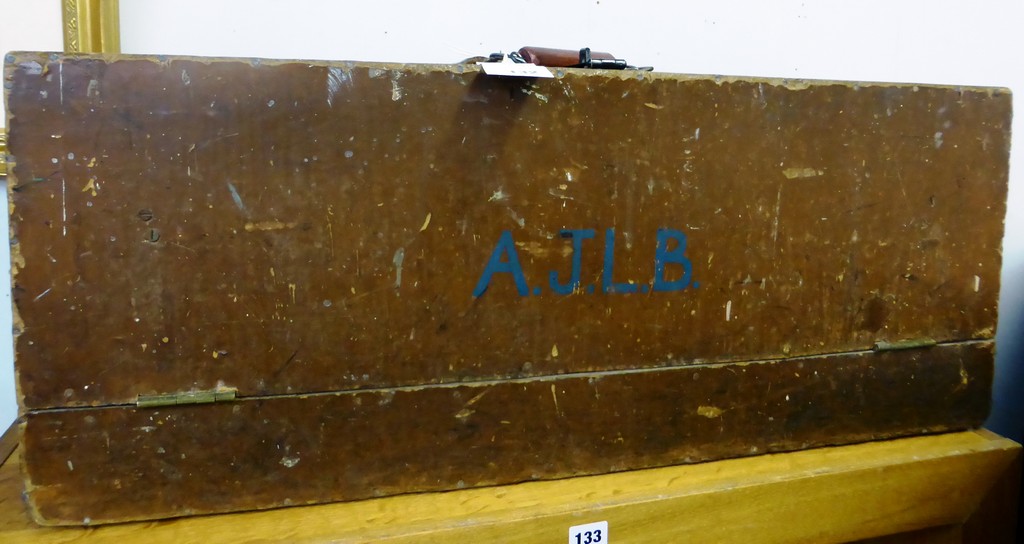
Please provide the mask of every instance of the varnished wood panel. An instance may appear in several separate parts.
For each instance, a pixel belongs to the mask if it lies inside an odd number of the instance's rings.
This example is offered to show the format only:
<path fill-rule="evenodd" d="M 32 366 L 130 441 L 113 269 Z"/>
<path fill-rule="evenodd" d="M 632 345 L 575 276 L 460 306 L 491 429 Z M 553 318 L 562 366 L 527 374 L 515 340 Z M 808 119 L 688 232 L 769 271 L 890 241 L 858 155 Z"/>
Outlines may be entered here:
<path fill-rule="evenodd" d="M 233 403 L 148 409 L 118 407 L 30 412 L 24 434 L 28 497 L 42 522 L 94 523 L 366 498 L 411 491 L 432 491 L 591 474 L 756 454 L 979 425 L 987 413 L 992 359 L 991 342 L 874 354 L 866 353 L 772 362 L 513 381 L 241 400 Z"/>
<path fill-rule="evenodd" d="M 995 324 L 1009 141 L 1010 95 L 994 89 L 800 82 L 566 70 L 556 80 L 486 78 L 476 67 L 284 63 L 183 59 L 55 57 L 19 53 L 7 65 L 15 267 L 14 299 L 21 319 L 16 347 L 25 408 L 130 403 L 138 395 L 229 385 L 244 396 L 298 393 L 754 359 L 866 349 L 879 340 L 992 338 Z M 507 262 L 514 246 L 524 281 L 499 270 L 475 297 L 492 254 Z M 571 287 L 574 241 L 560 233 L 577 230 L 580 282 L 572 295 L 555 294 L 550 279 Z M 663 271 L 654 267 L 661 246 Z"/>
<path fill-rule="evenodd" d="M 590 474 L 979 426 L 988 407 L 1009 147 L 1010 95 L 1002 89 L 727 78 L 561 69 L 551 81 L 486 77 L 475 67 L 14 53 L 6 59 L 4 81 L 8 104 L 15 348 L 28 494 L 41 522 L 91 523 L 287 505 Z M 136 409 L 139 396 L 216 389 L 238 392 L 231 404 Z M 920 349 L 871 351 L 908 340 Z"/>

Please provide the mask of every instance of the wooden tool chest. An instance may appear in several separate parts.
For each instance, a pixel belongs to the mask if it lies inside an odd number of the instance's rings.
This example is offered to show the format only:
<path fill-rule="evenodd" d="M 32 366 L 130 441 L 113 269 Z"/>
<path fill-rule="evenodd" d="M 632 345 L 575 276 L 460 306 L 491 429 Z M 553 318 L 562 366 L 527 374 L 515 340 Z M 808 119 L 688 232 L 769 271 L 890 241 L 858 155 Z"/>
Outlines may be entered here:
<path fill-rule="evenodd" d="M 12 53 L 5 62 L 16 367 L 23 422 L 22 450 L 28 500 L 41 524 L 87 524 L 283 506 L 593 474 L 979 426 L 988 411 L 1010 141 L 1010 93 L 1004 89 L 752 79 L 561 68 L 551 80 L 485 76 L 476 65 L 419 65 Z"/>

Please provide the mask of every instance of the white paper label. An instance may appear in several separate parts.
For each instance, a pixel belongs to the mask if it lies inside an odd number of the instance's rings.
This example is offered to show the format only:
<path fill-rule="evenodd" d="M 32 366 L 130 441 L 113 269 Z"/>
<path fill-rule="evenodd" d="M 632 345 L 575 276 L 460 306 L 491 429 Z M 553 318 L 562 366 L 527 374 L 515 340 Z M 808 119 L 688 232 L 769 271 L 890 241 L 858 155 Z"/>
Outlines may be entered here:
<path fill-rule="evenodd" d="M 501 62 L 485 62 L 480 64 L 487 75 L 522 77 L 549 78 L 554 78 L 553 74 L 545 67 L 527 63 Z"/>
<path fill-rule="evenodd" d="M 608 521 L 603 521 L 569 527 L 568 544 L 607 544 L 608 540 Z"/>

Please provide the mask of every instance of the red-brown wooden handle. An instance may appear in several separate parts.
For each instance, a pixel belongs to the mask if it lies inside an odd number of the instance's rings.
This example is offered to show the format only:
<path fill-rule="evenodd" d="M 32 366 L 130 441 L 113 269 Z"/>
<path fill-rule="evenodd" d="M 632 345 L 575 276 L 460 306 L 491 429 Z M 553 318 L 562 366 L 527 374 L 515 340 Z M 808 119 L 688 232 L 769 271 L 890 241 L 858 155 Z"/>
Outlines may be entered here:
<path fill-rule="evenodd" d="M 579 50 L 559 49 L 527 46 L 521 48 L 518 52 L 527 62 L 541 66 L 556 67 L 571 67 L 580 64 L 580 57 Z M 591 51 L 591 58 L 598 60 L 614 60 L 615 57 L 609 53 Z"/>

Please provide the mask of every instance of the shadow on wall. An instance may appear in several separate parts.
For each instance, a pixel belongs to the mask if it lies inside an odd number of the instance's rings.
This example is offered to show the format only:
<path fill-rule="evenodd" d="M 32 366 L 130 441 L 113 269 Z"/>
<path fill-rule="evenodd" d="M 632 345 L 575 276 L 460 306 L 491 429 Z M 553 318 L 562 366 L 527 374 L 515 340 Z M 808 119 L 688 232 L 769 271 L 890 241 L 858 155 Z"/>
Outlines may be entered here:
<path fill-rule="evenodd" d="M 1024 282 L 1018 280 L 1024 273 L 1024 261 L 1011 264 L 1007 262 L 1004 266 L 1000 307 L 999 325 L 996 338 L 996 363 L 992 409 L 984 427 L 1021 443 L 1024 436 Z"/>

